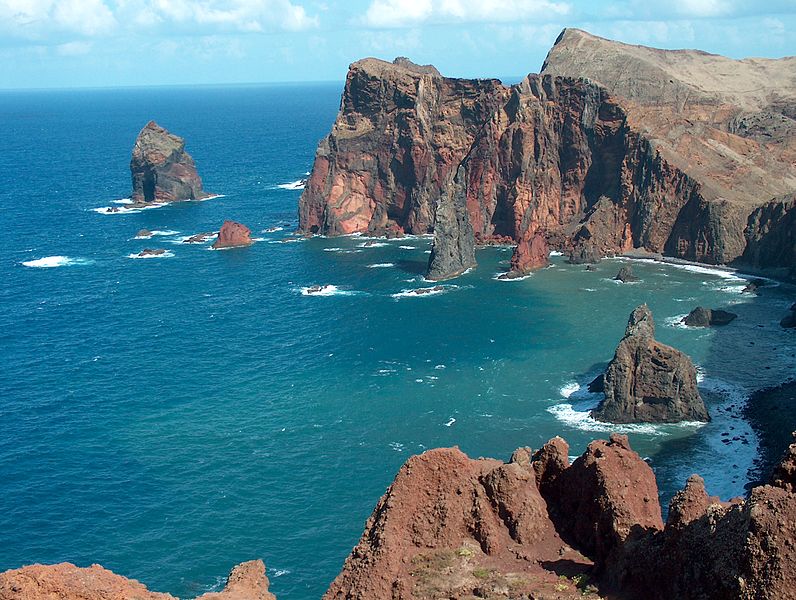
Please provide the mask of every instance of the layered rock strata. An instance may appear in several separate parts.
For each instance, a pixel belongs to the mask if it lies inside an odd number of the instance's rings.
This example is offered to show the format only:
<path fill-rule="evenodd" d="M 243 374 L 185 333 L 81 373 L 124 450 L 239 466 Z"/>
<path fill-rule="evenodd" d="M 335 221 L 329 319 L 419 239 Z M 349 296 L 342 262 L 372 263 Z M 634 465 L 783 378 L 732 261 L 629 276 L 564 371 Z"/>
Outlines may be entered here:
<path fill-rule="evenodd" d="M 625 333 L 617 348 L 614 357 L 607 367 L 603 381 L 604 400 L 591 414 L 595 419 L 615 423 L 701 421 L 711 420 L 696 385 L 696 370 L 689 357 L 681 352 L 654 339 L 655 327 L 652 313 L 645 304 L 638 307 L 631 313 Z"/>
<path fill-rule="evenodd" d="M 185 143 L 183 139 L 169 132 L 151 120 L 141 131 L 136 139 L 130 164 L 132 180 L 132 200 L 134 206 L 147 204 L 188 200 L 197 200 L 210 197 L 203 189 L 202 181 L 197 171 L 193 158 L 185 149 Z"/>
<path fill-rule="evenodd" d="M 737 262 L 787 273 L 796 265 L 792 240 L 793 192 L 796 179 L 796 137 L 790 135 L 796 110 L 796 59 L 735 61 L 693 51 L 665 51 L 620 44 L 568 28 L 549 53 L 541 75 L 531 75 L 511 88 L 495 80 L 462 80 L 443 78 L 434 68 L 366 59 L 350 67 L 338 117 L 329 136 L 320 144 L 310 179 L 300 201 L 300 231 L 333 235 L 358 231 L 380 234 L 390 227 L 421 234 L 434 229 L 438 208 L 443 231 L 434 242 L 440 250 L 430 265 L 435 279 L 455 275 L 472 263 L 470 228 L 461 225 L 466 214 L 476 242 L 508 238 L 527 245 L 541 234 L 553 248 L 570 253 L 573 262 L 590 262 L 635 248 L 713 264 Z M 450 250 L 462 249 L 461 257 L 448 258 Z M 643 80 L 626 77 L 630 73 L 645 73 Z M 750 93 L 747 79 L 761 85 Z"/>

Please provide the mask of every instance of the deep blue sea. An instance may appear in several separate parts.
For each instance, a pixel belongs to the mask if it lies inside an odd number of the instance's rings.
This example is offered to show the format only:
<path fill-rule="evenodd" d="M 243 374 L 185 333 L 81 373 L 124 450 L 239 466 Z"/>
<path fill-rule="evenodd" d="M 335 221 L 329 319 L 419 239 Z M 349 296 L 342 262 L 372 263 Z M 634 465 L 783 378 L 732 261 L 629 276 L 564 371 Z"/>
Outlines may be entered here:
<path fill-rule="evenodd" d="M 592 273 L 553 256 L 553 266 L 521 281 L 496 281 L 494 275 L 506 269 L 510 248 L 480 250 L 478 269 L 447 284 L 442 293 L 413 297 L 403 292 L 428 285 L 422 279 L 431 239 L 411 238 L 367 245 L 363 237 L 292 241 L 300 191 L 278 186 L 301 180 L 310 169 L 317 142 L 329 131 L 338 107 L 341 84 L 180 88 L 0 93 L 0 280 L 0 571 L 34 562 L 99 563 L 156 589 L 188 598 L 218 585 L 236 562 L 263 557 L 279 600 L 318 599 L 363 531 L 364 521 L 402 463 L 412 454 L 435 446 L 458 445 L 470 455 L 506 458 L 518 445 L 537 447 L 556 434 L 568 439 L 574 456 L 609 429 L 586 418 L 596 399 L 584 387 L 610 359 L 632 309 L 646 300 L 656 316 L 659 339 L 689 353 L 700 367 L 702 392 L 715 419 L 707 426 L 625 426 L 633 445 L 655 467 L 664 501 L 695 471 L 706 476 L 709 491 L 725 498 L 743 493 L 756 452 L 756 437 L 740 414 L 748 390 L 784 380 L 796 370 L 795 336 L 777 325 L 795 290 L 773 283 L 756 296 L 742 293 L 744 278 L 711 270 L 634 261 L 641 283 L 625 285 L 612 281 L 621 261 L 605 261 Z M 104 214 L 94 211 L 130 194 L 129 159 L 135 136 L 150 118 L 185 138 L 208 190 L 224 197 L 137 212 Z M 248 224 L 259 241 L 249 248 L 220 251 L 180 242 L 187 235 L 217 229 L 227 217 Z M 698 304 L 732 309 L 740 318 L 722 330 L 687 329 L 675 322 Z M 164 258 L 136 259 L 128 257 L 147 247 L 168 249 Z M 303 295 L 302 289 L 315 284 L 336 286 L 323 295 Z M 150 240 L 133 239 L 142 227 L 160 233 Z"/>

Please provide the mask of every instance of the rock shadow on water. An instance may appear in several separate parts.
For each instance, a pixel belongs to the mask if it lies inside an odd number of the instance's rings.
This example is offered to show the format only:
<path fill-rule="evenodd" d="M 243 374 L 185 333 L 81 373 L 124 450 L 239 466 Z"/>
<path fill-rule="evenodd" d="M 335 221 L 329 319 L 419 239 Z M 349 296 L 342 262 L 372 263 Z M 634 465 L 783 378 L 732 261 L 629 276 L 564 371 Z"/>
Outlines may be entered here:
<path fill-rule="evenodd" d="M 419 260 L 399 259 L 394 261 L 395 267 L 404 272 L 413 275 L 425 275 L 428 265 L 427 261 Z"/>

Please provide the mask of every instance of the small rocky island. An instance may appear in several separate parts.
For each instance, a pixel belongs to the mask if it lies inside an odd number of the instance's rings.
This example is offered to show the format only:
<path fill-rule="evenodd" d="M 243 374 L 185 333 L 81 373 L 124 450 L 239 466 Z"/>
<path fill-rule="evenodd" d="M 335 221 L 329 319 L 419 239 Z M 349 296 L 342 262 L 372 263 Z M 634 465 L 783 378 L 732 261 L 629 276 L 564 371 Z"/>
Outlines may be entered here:
<path fill-rule="evenodd" d="M 250 229 L 246 226 L 240 223 L 230 220 L 226 220 L 223 224 L 219 232 L 216 240 L 212 246 L 215 249 L 221 249 L 248 246 L 252 244 L 251 233 Z"/>
<path fill-rule="evenodd" d="M 696 370 L 690 358 L 683 353 L 654 339 L 655 329 L 653 315 L 645 303 L 631 313 L 625 333 L 604 375 L 603 387 L 605 398 L 591 414 L 596 420 L 617 423 L 653 422 L 666 423 L 685 421 L 709 421 L 710 417 L 696 386 Z"/>
<path fill-rule="evenodd" d="M 130 164 L 133 191 L 132 196 L 133 206 L 144 206 L 148 204 L 203 199 L 212 196 L 203 190 L 203 185 L 192 157 L 185 149 L 184 139 L 171 133 L 151 120 L 140 132 L 135 143 Z"/>
<path fill-rule="evenodd" d="M 737 318 L 737 314 L 727 311 L 719 309 L 710 309 L 699 306 L 693 310 L 682 320 L 683 324 L 693 327 L 699 327 L 720 326 L 728 324 Z"/>

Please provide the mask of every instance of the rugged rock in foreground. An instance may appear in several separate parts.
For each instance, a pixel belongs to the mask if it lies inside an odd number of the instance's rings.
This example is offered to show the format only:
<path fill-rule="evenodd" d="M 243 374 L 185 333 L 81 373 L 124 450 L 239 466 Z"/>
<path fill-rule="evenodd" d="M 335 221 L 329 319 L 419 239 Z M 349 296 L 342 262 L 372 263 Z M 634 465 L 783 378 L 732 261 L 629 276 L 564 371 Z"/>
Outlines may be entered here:
<path fill-rule="evenodd" d="M 0 600 L 178 600 L 169 594 L 150 592 L 142 583 L 116 574 L 96 564 L 82 569 L 68 562 L 54 565 L 33 565 L 0 573 Z M 230 573 L 225 589 L 220 592 L 201 595 L 197 600 L 277 600 L 268 592 L 269 582 L 265 574 L 265 567 L 263 561 L 258 560 L 239 564 Z"/>
<path fill-rule="evenodd" d="M 465 207 L 476 241 L 510 237 L 518 244 L 530 242 L 541 231 L 555 249 L 569 253 L 574 262 L 591 262 L 636 248 L 711 264 L 737 262 L 796 276 L 794 185 L 796 178 L 796 84 L 793 76 L 796 59 L 736 61 L 695 51 L 666 51 L 609 41 L 572 28 L 564 31 L 548 55 L 541 75 L 531 75 L 511 88 L 495 80 L 446 79 L 431 67 L 419 67 L 404 59 L 393 64 L 368 58 L 350 66 L 338 117 L 329 136 L 319 146 L 311 176 L 300 201 L 300 231 L 333 235 L 359 231 L 379 235 L 390 229 L 422 234 L 434 229 L 437 207 L 452 206 L 440 213 L 447 223 Z M 432 267 L 448 277 L 470 263 L 469 242 L 451 268 Z M 445 251 L 463 246 L 456 237 Z M 448 228 L 455 236 L 464 228 Z"/>
<path fill-rule="evenodd" d="M 134 146 L 130 165 L 133 189 L 132 199 L 135 206 L 150 203 L 203 199 L 209 196 L 204 190 L 192 157 L 185 150 L 185 143 L 183 139 L 169 132 L 151 120 L 139 133 Z"/>
<path fill-rule="evenodd" d="M 547 504 L 537 488 L 535 473 L 527 461 L 504 463 L 492 459 L 472 460 L 457 448 L 432 450 L 408 460 L 376 507 L 367 523 L 365 533 L 325 595 L 324 600 L 377 600 L 468 596 L 480 589 L 482 597 L 505 598 L 509 588 L 519 597 L 524 592 L 544 590 L 552 593 L 559 582 L 558 575 L 540 565 L 560 561 L 571 564 L 575 573 L 587 571 L 591 561 L 572 549 L 560 538 L 547 514 Z M 579 597 L 580 593 L 573 584 L 562 598 Z"/>
<path fill-rule="evenodd" d="M 728 324 L 737 318 L 737 314 L 719 309 L 709 309 L 700 306 L 695 308 L 681 321 L 686 325 L 693 327 L 700 327 L 719 326 Z"/>
<path fill-rule="evenodd" d="M 555 437 L 534 454 L 528 447 L 516 450 L 508 464 L 488 459 L 471 460 L 456 449 L 436 449 L 408 459 L 368 520 L 364 534 L 325 596 L 325 600 L 428 600 L 440 598 L 572 598 L 602 595 L 619 600 L 670 600 L 674 598 L 709 600 L 779 600 L 796 598 L 796 581 L 792 577 L 796 563 L 796 498 L 795 487 L 796 444 L 791 446 L 770 484 L 754 488 L 748 500 L 737 499 L 726 504 L 707 494 L 702 478 L 693 475 L 671 502 L 668 521 L 663 525 L 655 478 L 649 466 L 631 449 L 626 436 L 612 435 L 610 441 L 594 440 L 582 456 L 569 465 L 567 443 Z"/>
<path fill-rule="evenodd" d="M 709 421 L 710 417 L 697 389 L 695 367 L 688 356 L 671 347 L 654 340 L 655 328 L 652 314 L 646 304 L 638 307 L 631 313 L 625 333 L 605 373 L 604 382 L 605 399 L 591 414 L 595 419 L 615 423 L 701 421 Z"/>
<path fill-rule="evenodd" d="M 213 243 L 212 248 L 217 249 L 229 248 L 247 246 L 252 244 L 251 231 L 248 227 L 240 223 L 230 220 L 226 220 L 223 224 L 218 234 L 217 240 Z"/>
<path fill-rule="evenodd" d="M 631 266 L 622 266 L 617 274 L 614 278 L 614 280 L 624 283 L 636 282 L 640 280 L 634 274 Z"/>

